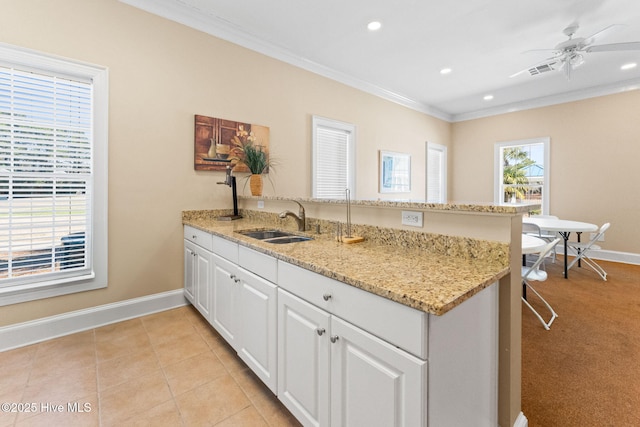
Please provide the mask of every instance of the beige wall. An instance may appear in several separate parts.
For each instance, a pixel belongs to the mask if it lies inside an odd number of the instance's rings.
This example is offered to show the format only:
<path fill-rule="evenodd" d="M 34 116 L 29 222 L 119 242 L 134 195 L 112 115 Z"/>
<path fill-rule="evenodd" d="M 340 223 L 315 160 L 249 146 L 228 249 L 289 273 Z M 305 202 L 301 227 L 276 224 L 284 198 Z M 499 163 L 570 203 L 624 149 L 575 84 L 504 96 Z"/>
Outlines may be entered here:
<path fill-rule="evenodd" d="M 640 214 L 640 200 L 638 167 L 640 156 L 640 121 L 637 114 L 640 109 L 640 90 L 525 111 L 457 123 L 453 124 L 451 148 L 455 166 L 451 171 L 452 200 L 493 201 L 493 146 L 497 142 L 550 136 L 550 213 L 565 218 L 600 224 L 611 221 L 612 225 L 606 235 L 606 241 L 600 245 L 605 249 L 640 254 L 640 227 L 636 224 Z"/>
<path fill-rule="evenodd" d="M 424 183 L 420 175 L 424 168 L 425 140 L 447 145 L 450 140 L 450 124 L 416 112 L 128 6 L 115 0 L 65 0 L 47 1 L 4 1 L 0 21 L 0 38 L 3 42 L 109 67 L 110 77 L 109 178 L 109 283 L 107 289 L 2 307 L 0 326 L 180 288 L 182 284 L 182 239 L 181 210 L 231 206 L 231 190 L 227 187 L 214 184 L 223 178 L 222 172 L 195 172 L 193 168 L 193 124 L 195 113 L 270 126 L 272 153 L 281 163 L 272 177 L 276 192 L 267 181 L 264 192 L 284 196 L 310 196 L 310 127 L 313 114 L 353 123 L 357 126 L 358 185 L 356 191 L 359 198 L 377 198 L 378 149 L 401 150 L 412 154 L 414 193 L 402 197 L 424 198 Z"/>

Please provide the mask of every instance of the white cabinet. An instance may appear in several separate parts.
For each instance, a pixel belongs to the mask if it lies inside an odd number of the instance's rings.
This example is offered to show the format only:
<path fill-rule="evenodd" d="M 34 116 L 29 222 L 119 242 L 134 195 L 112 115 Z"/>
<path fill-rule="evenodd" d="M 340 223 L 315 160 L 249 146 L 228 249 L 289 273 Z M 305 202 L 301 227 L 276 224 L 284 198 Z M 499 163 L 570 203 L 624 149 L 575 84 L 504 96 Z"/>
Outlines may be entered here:
<path fill-rule="evenodd" d="M 239 299 L 239 292 L 238 292 L 240 280 L 237 276 L 238 266 L 214 253 L 212 257 L 213 262 L 212 299 L 212 303 L 211 324 L 230 345 L 237 351 L 239 343 L 238 338 L 239 324 L 240 320 L 238 315 Z"/>
<path fill-rule="evenodd" d="M 348 426 L 355 425 L 378 426 L 424 426 L 426 418 L 426 362 L 406 353 L 353 325 L 281 289 L 278 296 L 278 330 L 279 364 L 278 395 L 283 404 L 306 426 Z"/>
<path fill-rule="evenodd" d="M 219 255 L 234 257 L 239 253 L 239 262 L 261 273 L 268 270 L 268 262 L 278 265 L 273 257 L 261 258 L 265 256 L 247 248 L 230 247 L 228 243 L 220 251 L 214 239 L 213 267 L 211 324 L 234 349 L 239 356 L 272 391 L 276 392 L 277 378 L 277 286 L 262 277 Z"/>
<path fill-rule="evenodd" d="M 277 389 L 277 287 L 272 283 L 242 268 L 238 268 L 237 276 L 240 280 L 238 289 L 239 293 L 237 312 L 239 316 L 239 327 L 237 352 L 239 356 L 268 387 L 275 393 Z"/>
<path fill-rule="evenodd" d="M 279 305 L 279 399 L 306 426 L 347 426 L 356 425 L 379 426 L 497 426 L 497 375 L 498 287 L 494 284 L 442 316 L 432 316 L 293 265 L 279 261 L 278 267 Z M 329 404 L 322 393 L 324 373 L 329 372 Z M 313 331 L 323 331 L 323 335 L 313 336 Z"/>
<path fill-rule="evenodd" d="M 208 250 L 210 247 L 211 236 L 198 230 L 185 228 L 184 257 L 184 291 L 186 297 L 208 321 L 211 315 L 211 297 L 210 293 L 211 289 L 210 285 L 211 281 L 211 261 L 212 253 Z"/>
<path fill-rule="evenodd" d="M 278 298 L 278 397 L 299 421 L 306 426 L 329 426 L 329 401 L 330 315 L 326 312 L 279 288 Z"/>
<path fill-rule="evenodd" d="M 332 315 L 329 340 L 331 341 L 331 426 L 392 426 L 397 427 L 426 426 L 427 396 L 425 386 L 427 379 L 427 363 Z"/>
<path fill-rule="evenodd" d="M 433 316 L 275 258 L 223 238 L 185 226 L 184 273 L 185 296 L 229 343 L 247 365 L 268 386 L 303 425 L 320 427 L 365 426 L 497 426 L 498 287 L 493 284 L 442 316 Z"/>

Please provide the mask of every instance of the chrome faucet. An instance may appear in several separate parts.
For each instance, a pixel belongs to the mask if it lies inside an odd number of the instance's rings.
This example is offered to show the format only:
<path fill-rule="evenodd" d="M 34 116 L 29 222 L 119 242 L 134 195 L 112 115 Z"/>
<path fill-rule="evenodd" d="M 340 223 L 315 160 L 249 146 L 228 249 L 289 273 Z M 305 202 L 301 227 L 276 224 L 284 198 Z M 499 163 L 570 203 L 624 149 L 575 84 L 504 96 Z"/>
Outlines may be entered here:
<path fill-rule="evenodd" d="M 279 214 L 279 218 L 284 219 L 289 216 L 293 217 L 296 221 L 298 226 L 298 231 L 306 231 L 306 221 L 305 210 L 301 203 L 293 201 L 299 205 L 299 210 L 298 215 L 288 210 L 284 211 Z"/>

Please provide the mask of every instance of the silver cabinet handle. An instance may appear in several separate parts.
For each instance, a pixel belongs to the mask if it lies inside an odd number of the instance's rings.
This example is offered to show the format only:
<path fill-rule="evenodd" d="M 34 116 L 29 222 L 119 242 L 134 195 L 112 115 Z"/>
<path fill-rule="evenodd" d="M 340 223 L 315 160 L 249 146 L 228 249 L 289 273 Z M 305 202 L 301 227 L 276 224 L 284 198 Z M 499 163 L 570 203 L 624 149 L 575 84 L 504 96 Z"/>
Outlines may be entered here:
<path fill-rule="evenodd" d="M 236 277 L 236 275 L 235 274 L 231 274 L 229 275 L 230 279 L 235 279 Z"/>
<path fill-rule="evenodd" d="M 323 296 L 323 299 L 326 301 L 330 301 L 328 300 L 332 298 L 332 295 L 327 293 L 326 292 Z"/>
<path fill-rule="evenodd" d="M 240 281 L 240 279 L 236 278 L 234 278 L 234 282 L 237 283 L 241 282 Z"/>
<path fill-rule="evenodd" d="M 327 331 L 323 328 L 317 328 L 316 331 L 319 336 L 321 336 Z"/>
<path fill-rule="evenodd" d="M 330 337 L 330 341 L 333 343 L 336 343 L 339 339 L 340 338 L 336 335 L 334 335 Z"/>
<path fill-rule="evenodd" d="M 197 239 L 197 235 L 193 235 L 192 237 L 193 239 Z"/>

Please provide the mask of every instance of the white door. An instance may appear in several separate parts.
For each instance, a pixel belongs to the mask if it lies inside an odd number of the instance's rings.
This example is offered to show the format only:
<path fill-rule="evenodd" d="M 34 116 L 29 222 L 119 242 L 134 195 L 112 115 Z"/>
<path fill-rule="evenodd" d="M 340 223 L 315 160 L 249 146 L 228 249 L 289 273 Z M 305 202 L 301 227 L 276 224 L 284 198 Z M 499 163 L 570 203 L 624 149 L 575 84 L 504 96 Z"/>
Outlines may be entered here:
<path fill-rule="evenodd" d="M 194 279 L 195 274 L 194 270 L 195 260 L 195 245 L 187 240 L 184 240 L 184 293 L 186 298 L 193 304 L 195 304 L 195 296 Z"/>
<path fill-rule="evenodd" d="M 204 249 L 198 248 L 194 256 L 195 264 L 194 269 L 195 275 L 194 282 L 196 307 L 205 318 L 205 319 L 210 320 L 211 288 L 211 259 L 212 255 Z"/>
<path fill-rule="evenodd" d="M 427 393 L 426 395 L 427 366 L 425 362 L 336 317 L 331 317 L 331 426 L 405 427 L 426 426 Z"/>
<path fill-rule="evenodd" d="M 237 276 L 237 269 L 236 265 L 214 254 L 212 256 L 213 266 L 211 323 L 214 327 L 237 352 L 238 313 L 237 315 L 239 287 L 240 280 Z"/>
<path fill-rule="evenodd" d="M 278 397 L 284 404 L 304 426 L 329 426 L 329 324 L 330 314 L 279 288 L 278 298 Z"/>
<path fill-rule="evenodd" d="M 240 321 L 238 354 L 260 379 L 276 394 L 277 391 L 277 287 L 272 283 L 239 267 L 238 272 L 240 291 Z"/>

